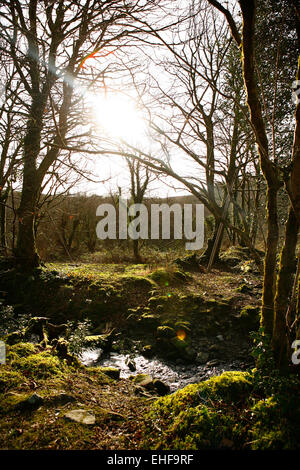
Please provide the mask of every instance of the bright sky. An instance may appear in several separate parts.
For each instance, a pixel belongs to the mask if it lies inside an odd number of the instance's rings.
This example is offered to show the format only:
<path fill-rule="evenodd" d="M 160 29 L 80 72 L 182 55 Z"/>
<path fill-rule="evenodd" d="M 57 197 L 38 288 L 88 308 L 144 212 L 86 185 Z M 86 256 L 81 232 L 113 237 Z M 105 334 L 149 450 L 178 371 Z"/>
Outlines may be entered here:
<path fill-rule="evenodd" d="M 89 94 L 87 100 L 88 106 L 91 111 L 93 132 L 102 136 L 106 136 L 117 141 L 123 140 L 136 147 L 144 149 L 146 152 L 151 150 L 151 143 L 148 135 L 149 133 L 146 120 L 137 106 L 133 97 L 121 92 L 109 92 L 105 94 Z M 102 183 L 94 183 L 90 181 L 83 181 L 75 186 L 72 192 L 84 192 L 88 194 L 105 194 L 118 191 L 118 187 L 121 187 L 124 194 L 128 193 L 130 184 L 128 167 L 126 161 L 122 157 L 114 156 L 95 156 L 88 158 L 86 165 L 91 169 L 95 179 L 104 180 L 109 180 Z M 167 197 L 165 196 L 188 194 L 187 190 L 177 182 L 170 178 L 159 178 L 149 184 L 149 190 L 152 196 L 156 196 Z M 186 164 L 180 165 L 178 158 L 174 158 L 174 167 L 182 172 Z"/>

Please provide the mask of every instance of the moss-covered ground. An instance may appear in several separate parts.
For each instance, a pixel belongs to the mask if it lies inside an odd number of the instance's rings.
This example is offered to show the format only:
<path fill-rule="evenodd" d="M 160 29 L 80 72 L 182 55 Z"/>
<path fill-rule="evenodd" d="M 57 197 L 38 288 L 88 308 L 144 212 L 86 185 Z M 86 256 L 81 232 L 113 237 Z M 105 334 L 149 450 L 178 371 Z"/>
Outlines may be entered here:
<path fill-rule="evenodd" d="M 101 341 L 109 350 L 130 352 L 133 343 L 146 356 L 157 355 L 164 359 L 194 363 L 199 355 L 204 353 L 211 358 L 234 359 L 245 354 L 253 361 L 250 351 L 253 342 L 248 333 L 258 330 L 261 278 L 246 259 L 242 259 L 238 269 L 233 265 L 230 253 L 230 263 L 208 272 L 168 263 L 153 266 L 148 264 L 51 263 L 29 274 L 17 272 L 13 267 L 2 267 L 0 272 L 1 308 L 0 337 L 7 342 L 7 360 L 5 365 L 0 365 L 0 449 L 7 449 L 286 449 L 298 449 L 300 441 L 300 388 L 296 373 L 282 378 L 270 368 L 253 365 L 246 370 L 226 373 L 159 398 L 152 390 L 141 394 L 135 381 L 118 378 L 117 371 L 79 365 L 72 355 L 62 353 L 64 344 L 58 345 L 42 327 L 35 345 L 28 341 L 28 320 L 33 317 L 46 317 L 47 327 L 64 324 L 68 325 L 67 346 L 76 352 L 76 344 L 69 328 L 71 324 L 75 329 L 87 322 L 88 328 L 81 337 L 77 333 L 77 341 Z M 92 413 L 95 420 L 94 424 L 79 424 L 66 418 L 66 412 L 78 409 Z M 38 397 L 37 405 L 32 405 L 30 399 L 35 393 Z"/>
<path fill-rule="evenodd" d="M 27 343 L 20 343 L 7 348 L 7 364 L 0 366 L 0 449 L 137 449 L 140 445 L 142 421 L 146 409 L 149 405 L 149 398 L 143 398 L 134 394 L 134 385 L 128 380 L 114 380 L 99 368 L 71 367 L 53 353 L 50 348 L 45 350 Z M 93 426 L 70 421 L 64 415 L 72 409 L 81 409 L 91 412 L 96 418 Z M 43 400 L 36 408 L 25 402 L 35 393 Z"/>

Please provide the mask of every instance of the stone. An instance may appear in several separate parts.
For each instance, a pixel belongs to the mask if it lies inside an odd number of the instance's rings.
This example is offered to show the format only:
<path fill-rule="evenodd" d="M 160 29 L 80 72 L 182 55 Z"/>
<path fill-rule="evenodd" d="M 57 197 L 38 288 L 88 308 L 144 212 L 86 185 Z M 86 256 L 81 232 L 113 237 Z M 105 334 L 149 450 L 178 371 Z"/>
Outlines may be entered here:
<path fill-rule="evenodd" d="M 151 387 L 153 384 L 153 380 L 151 376 L 147 374 L 137 374 L 136 376 L 132 376 L 128 377 L 133 381 L 134 384 L 144 388 L 151 388 Z"/>
<path fill-rule="evenodd" d="M 154 353 L 152 345 L 145 345 L 142 350 L 142 354 L 147 358 L 149 358 L 153 357 Z"/>
<path fill-rule="evenodd" d="M 158 379 L 154 379 L 153 382 L 154 389 L 155 389 L 157 393 L 161 396 L 168 395 L 166 394 L 170 393 L 170 389 L 169 385 L 165 384 L 165 383 Z"/>
<path fill-rule="evenodd" d="M 125 363 L 129 369 L 129 370 L 133 372 L 136 371 L 136 365 L 134 360 L 129 357 L 127 359 L 126 357 Z"/>
<path fill-rule="evenodd" d="M 23 410 L 37 409 L 38 408 L 44 403 L 44 399 L 39 395 L 35 393 L 33 394 L 25 400 L 22 401 L 17 404 L 17 408 Z"/>
<path fill-rule="evenodd" d="M 220 341 L 224 341 L 224 339 L 223 335 L 219 334 L 221 335 L 217 335 L 217 339 Z"/>
<path fill-rule="evenodd" d="M 95 424 L 95 415 L 91 412 L 87 410 L 81 409 L 75 409 L 65 413 L 64 417 L 68 420 L 83 424 L 90 425 L 91 425 Z"/>
<path fill-rule="evenodd" d="M 52 404 L 57 405 L 63 405 L 76 401 L 75 397 L 66 393 L 63 392 L 49 397 L 48 401 Z"/>

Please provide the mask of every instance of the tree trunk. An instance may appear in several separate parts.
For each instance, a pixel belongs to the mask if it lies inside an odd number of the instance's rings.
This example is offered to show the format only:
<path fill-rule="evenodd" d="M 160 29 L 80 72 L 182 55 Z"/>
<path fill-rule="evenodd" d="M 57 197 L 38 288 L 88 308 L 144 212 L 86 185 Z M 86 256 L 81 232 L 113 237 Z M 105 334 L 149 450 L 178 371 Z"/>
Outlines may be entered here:
<path fill-rule="evenodd" d="M 216 239 L 221 221 L 216 219 L 215 220 L 215 224 L 213 233 L 211 237 L 207 242 L 207 247 L 203 254 L 202 253 L 201 260 L 207 262 L 210 260 L 210 259 L 212 252 Z M 218 262 L 219 258 L 220 250 L 224 233 L 224 225 L 220 236 L 218 242 L 217 246 L 215 250 L 214 262 Z"/>
<path fill-rule="evenodd" d="M 35 235 L 35 222 L 37 205 L 40 191 L 40 183 L 36 168 L 36 160 L 39 152 L 40 136 L 40 128 L 33 124 L 29 123 L 28 130 L 24 143 L 24 159 L 23 182 L 20 205 L 17 212 L 18 218 L 18 233 L 16 250 L 15 254 L 18 262 L 23 268 L 28 269 L 39 266 L 40 261 L 36 248 Z"/>
<path fill-rule="evenodd" d="M 0 198 L 0 244 L 2 253 L 5 255 L 7 254 L 7 250 L 6 229 L 6 205 L 8 197 L 8 192 L 6 191 Z"/>
<path fill-rule="evenodd" d="M 18 217 L 19 221 L 18 228 L 18 234 L 16 250 L 16 254 L 17 262 L 21 264 L 22 267 L 30 269 L 39 265 L 40 261 L 37 251 L 35 237 L 35 232 L 34 228 L 37 199 L 36 191 L 33 192 L 24 190 L 23 189 L 20 206 L 18 210 Z"/>
<path fill-rule="evenodd" d="M 140 261 L 139 246 L 139 241 L 138 239 L 136 240 L 132 240 L 133 245 L 133 249 L 134 257 L 136 261 Z"/>
<path fill-rule="evenodd" d="M 273 332 L 274 308 L 274 300 L 276 288 L 277 253 L 278 245 L 279 233 L 277 215 L 277 195 L 278 189 L 273 187 L 268 186 L 267 191 L 267 223 L 268 227 L 267 242 L 267 247 L 265 255 L 263 291 L 262 298 L 261 321 L 261 325 L 264 329 L 265 333 L 272 336 Z"/>
<path fill-rule="evenodd" d="M 289 215 L 286 226 L 285 238 L 280 260 L 280 265 L 277 283 L 275 302 L 274 322 L 272 343 L 274 352 L 274 356 L 276 363 L 279 367 L 284 367 L 287 363 L 290 346 L 289 341 L 289 335 L 287 313 L 290 295 L 292 291 L 294 272 L 295 272 L 297 236 L 298 235 L 299 225 L 295 216 L 294 210 L 290 207 Z"/>

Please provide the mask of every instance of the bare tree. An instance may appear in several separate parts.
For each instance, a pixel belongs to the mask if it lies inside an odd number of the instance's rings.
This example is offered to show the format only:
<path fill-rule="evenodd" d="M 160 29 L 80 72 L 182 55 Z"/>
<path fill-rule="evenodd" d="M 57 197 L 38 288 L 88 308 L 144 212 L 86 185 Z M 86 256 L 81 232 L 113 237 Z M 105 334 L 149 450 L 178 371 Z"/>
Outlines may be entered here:
<path fill-rule="evenodd" d="M 126 39 L 142 29 L 135 18 L 144 17 L 157 7 L 154 2 L 110 0 L 103 2 L 96 0 L 86 0 L 82 2 L 60 0 L 56 2 L 30 0 L 22 1 L 7 1 L 0 11 L 2 52 L 10 55 L 23 90 L 23 101 L 29 103 L 24 109 L 26 128 L 23 146 L 23 184 L 20 205 L 18 212 L 19 224 L 16 257 L 23 266 L 31 267 L 40 264 L 35 244 L 34 228 L 37 205 L 45 175 L 56 160 L 63 154 L 61 147 L 70 144 L 88 142 L 89 138 L 88 125 L 77 118 L 83 94 L 80 79 L 84 74 L 84 67 L 87 59 L 94 58 L 96 54 L 103 55 L 118 50 L 126 43 Z M 98 77 L 103 76 L 104 71 L 99 70 Z"/>

